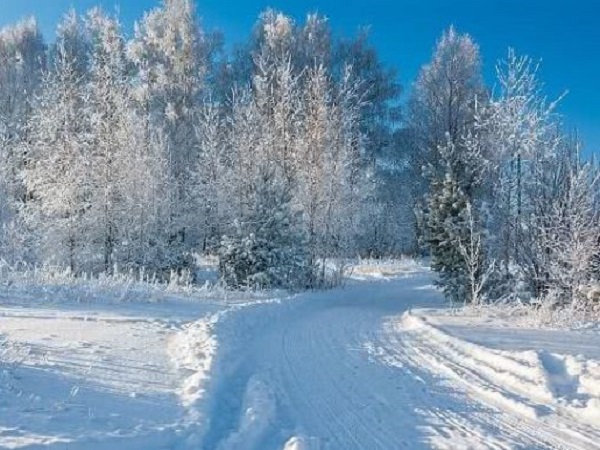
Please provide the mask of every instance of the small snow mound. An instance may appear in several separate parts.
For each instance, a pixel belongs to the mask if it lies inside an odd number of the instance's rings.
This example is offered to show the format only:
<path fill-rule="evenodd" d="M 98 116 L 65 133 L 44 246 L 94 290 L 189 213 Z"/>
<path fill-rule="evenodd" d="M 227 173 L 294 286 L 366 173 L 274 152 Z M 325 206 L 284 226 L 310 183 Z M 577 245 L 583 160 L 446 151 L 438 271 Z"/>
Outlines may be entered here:
<path fill-rule="evenodd" d="M 283 450 L 306 450 L 307 448 L 305 444 L 305 441 L 300 437 L 291 437 L 285 444 L 283 448 Z"/>
<path fill-rule="evenodd" d="M 191 374 L 185 379 L 179 393 L 182 403 L 187 407 L 192 407 L 200 401 L 205 392 L 205 386 L 209 379 L 217 346 L 216 339 L 212 331 L 215 317 L 194 322 L 175 335 L 171 342 L 170 351 L 176 367 L 180 370 Z"/>
<path fill-rule="evenodd" d="M 546 374 L 548 386 L 554 395 L 553 401 L 557 404 L 564 406 L 574 416 L 595 425 L 600 419 L 600 361 L 565 355 L 554 354 L 543 350 L 539 352 L 541 364 Z"/>
<path fill-rule="evenodd" d="M 387 280 L 395 278 L 404 277 L 424 272 L 428 269 L 421 262 L 411 258 L 404 257 L 397 259 L 362 259 L 350 265 L 347 271 L 348 277 L 352 279 L 364 281 L 369 280 Z"/>
<path fill-rule="evenodd" d="M 578 397 L 580 369 L 579 364 L 573 364 L 573 359 L 564 355 L 553 354 L 545 350 L 541 350 L 538 352 L 542 370 L 546 377 L 547 387 L 553 395 L 554 400 L 560 399 L 570 403 Z"/>
<path fill-rule="evenodd" d="M 596 424 L 600 422 L 600 398 L 591 398 L 587 403 L 581 410 L 581 417 L 590 423 Z"/>
<path fill-rule="evenodd" d="M 317 438 L 309 438 L 302 436 L 293 436 L 284 444 L 283 450 L 320 450 L 321 447 Z"/>
<path fill-rule="evenodd" d="M 401 316 L 400 325 L 403 330 L 416 330 L 425 327 L 424 319 L 420 317 L 414 315 L 407 311 Z"/>
<path fill-rule="evenodd" d="M 276 409 L 276 403 L 275 396 L 268 383 L 264 382 L 257 374 L 249 380 L 245 393 L 239 428 L 218 446 L 219 450 L 232 450 L 242 448 L 256 448 L 264 436 L 275 419 Z"/>

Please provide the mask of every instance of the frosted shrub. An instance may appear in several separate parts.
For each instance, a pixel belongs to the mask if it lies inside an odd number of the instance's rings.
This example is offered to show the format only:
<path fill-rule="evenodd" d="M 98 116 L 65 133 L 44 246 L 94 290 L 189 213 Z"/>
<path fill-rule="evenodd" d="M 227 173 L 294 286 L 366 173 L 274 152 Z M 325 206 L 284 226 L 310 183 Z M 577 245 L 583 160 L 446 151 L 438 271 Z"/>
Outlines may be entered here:
<path fill-rule="evenodd" d="M 235 237 L 223 237 L 219 254 L 219 269 L 222 280 L 226 286 L 233 288 L 244 288 L 259 289 L 279 287 L 284 288 L 300 289 L 308 286 L 313 272 L 306 254 L 303 249 L 292 242 L 284 243 L 251 233 L 244 235 L 241 230 Z"/>
<path fill-rule="evenodd" d="M 246 236 L 239 236 L 232 238 L 224 236 L 221 245 L 219 268 L 222 279 L 227 286 L 234 287 L 246 287 L 259 288 L 269 286 L 269 277 L 267 273 L 269 262 L 269 249 L 265 242 L 259 243 L 254 234 Z"/>
<path fill-rule="evenodd" d="M 291 209 L 291 192 L 288 184 L 277 177 L 273 171 L 263 168 L 249 213 L 241 221 L 236 222 L 234 236 L 223 236 L 219 253 L 219 267 L 222 281 L 229 287 L 259 289 L 275 287 L 301 289 L 310 286 L 314 271 L 308 255 L 306 240 L 299 226 L 300 215 Z"/>
<path fill-rule="evenodd" d="M 178 271 L 172 270 L 168 279 L 153 272 L 143 270 L 120 270 L 115 266 L 111 273 L 91 274 L 83 273 L 75 274 L 69 269 L 56 266 L 32 266 L 25 264 L 10 265 L 0 259 L 0 295 L 5 296 L 13 301 L 22 300 L 40 300 L 90 302 L 125 302 L 135 301 L 148 302 L 161 301 L 171 296 L 186 297 L 190 299 L 219 298 L 226 297 L 230 294 L 217 283 L 206 282 L 200 285 L 194 282 L 192 272 L 187 270 Z M 210 270 L 217 271 L 212 266 Z"/>

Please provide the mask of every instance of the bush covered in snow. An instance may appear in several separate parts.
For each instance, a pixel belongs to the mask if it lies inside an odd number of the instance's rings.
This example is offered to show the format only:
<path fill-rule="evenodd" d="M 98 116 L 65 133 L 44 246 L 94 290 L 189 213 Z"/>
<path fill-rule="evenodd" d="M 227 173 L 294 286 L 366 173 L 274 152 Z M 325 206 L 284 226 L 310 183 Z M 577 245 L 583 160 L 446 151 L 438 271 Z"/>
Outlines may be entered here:
<path fill-rule="evenodd" d="M 24 264 L 10 265 L 0 259 L 0 297 L 11 302 L 29 301 L 76 302 L 86 303 L 91 302 L 109 303 L 120 302 L 156 302 L 171 298 L 184 299 L 191 301 L 209 299 L 225 299 L 230 297 L 230 292 L 222 287 L 212 274 L 217 272 L 217 264 L 210 261 L 212 265 L 201 267 L 195 281 L 200 281 L 200 276 L 207 278 L 202 284 L 195 283 L 191 273 L 172 271 L 166 281 L 150 272 L 132 270 L 122 271 L 115 267 L 111 274 L 75 274 L 70 269 L 46 265 L 42 266 L 32 266 Z"/>
<path fill-rule="evenodd" d="M 306 246 L 306 240 L 299 226 L 300 215 L 292 211 L 290 189 L 284 184 L 279 182 L 273 172 L 265 169 L 256 188 L 254 199 L 243 221 L 235 224 L 235 235 L 222 237 L 219 253 L 219 266 L 221 277 L 226 285 L 233 288 L 248 288 L 257 289 L 278 287 L 287 288 L 306 288 L 310 285 L 314 270 L 310 262 Z"/>

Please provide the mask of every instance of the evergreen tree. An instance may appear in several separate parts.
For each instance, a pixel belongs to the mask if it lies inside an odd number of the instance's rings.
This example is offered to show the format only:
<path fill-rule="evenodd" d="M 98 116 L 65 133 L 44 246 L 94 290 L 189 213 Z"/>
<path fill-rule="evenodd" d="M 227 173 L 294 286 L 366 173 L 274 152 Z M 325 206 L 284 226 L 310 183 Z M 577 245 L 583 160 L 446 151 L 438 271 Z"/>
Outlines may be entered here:
<path fill-rule="evenodd" d="M 257 288 L 277 287 L 292 288 L 304 288 L 309 286 L 313 271 L 305 247 L 305 238 L 300 226 L 300 214 L 293 212 L 291 204 L 291 192 L 286 182 L 276 176 L 273 169 L 263 167 L 254 187 L 253 202 L 248 213 L 236 226 L 235 235 L 223 237 L 219 254 L 221 277 L 228 286 L 236 288 L 242 287 Z"/>
<path fill-rule="evenodd" d="M 464 257 L 460 249 L 461 242 L 466 242 L 468 238 L 468 224 L 465 217 L 465 213 L 468 203 L 468 199 L 451 173 L 448 172 L 443 181 L 434 184 L 429 199 L 428 234 L 428 244 L 431 250 L 431 268 L 438 273 L 438 283 L 443 290 L 446 297 L 454 303 L 467 302 L 467 269 Z"/>

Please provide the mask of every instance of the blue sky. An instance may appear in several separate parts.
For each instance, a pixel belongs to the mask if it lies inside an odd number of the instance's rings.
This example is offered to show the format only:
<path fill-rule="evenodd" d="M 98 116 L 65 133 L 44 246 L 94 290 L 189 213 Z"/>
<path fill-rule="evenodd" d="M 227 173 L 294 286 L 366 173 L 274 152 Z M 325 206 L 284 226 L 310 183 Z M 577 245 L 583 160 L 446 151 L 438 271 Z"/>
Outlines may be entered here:
<path fill-rule="evenodd" d="M 420 66 L 428 60 L 436 40 L 444 28 L 453 23 L 461 32 L 469 32 L 481 46 L 487 78 L 492 81 L 495 61 L 506 54 L 508 46 L 542 60 L 542 74 L 549 98 L 556 97 L 568 89 L 569 93 L 560 107 L 568 126 L 577 126 L 590 151 L 600 151 L 600 20 L 600 1 L 594 0 L 428 0 L 198 0 L 198 10 L 207 28 L 221 28 L 229 42 L 238 42 L 246 37 L 260 11 L 270 6 L 284 11 L 300 20 L 308 11 L 317 11 L 328 16 L 336 32 L 350 34 L 362 25 L 371 25 L 373 41 L 385 62 L 396 67 L 404 88 L 408 90 Z M 0 26 L 10 23 L 24 16 L 35 14 L 48 37 L 52 37 L 54 26 L 62 14 L 72 6 L 83 11 L 95 5 L 101 5 L 111 12 L 117 5 L 123 21 L 128 27 L 147 10 L 158 4 L 159 0 L 0 0 Z"/>

